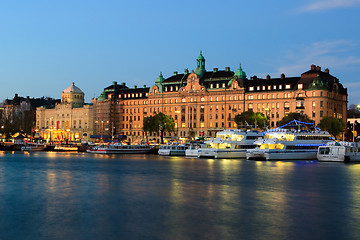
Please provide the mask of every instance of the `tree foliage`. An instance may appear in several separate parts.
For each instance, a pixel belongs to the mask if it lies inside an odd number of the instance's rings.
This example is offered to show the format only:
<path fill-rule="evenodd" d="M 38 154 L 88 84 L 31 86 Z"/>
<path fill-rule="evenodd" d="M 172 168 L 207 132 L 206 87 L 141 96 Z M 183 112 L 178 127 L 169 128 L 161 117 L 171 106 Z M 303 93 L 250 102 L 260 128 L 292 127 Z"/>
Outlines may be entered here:
<path fill-rule="evenodd" d="M 163 137 L 165 132 L 174 132 L 175 130 L 175 122 L 173 118 L 162 113 L 158 113 L 158 114 L 144 118 L 143 123 L 143 130 L 146 132 L 155 133 L 159 133 L 160 131 L 161 143 L 163 143 Z"/>
<path fill-rule="evenodd" d="M 265 115 L 259 112 L 254 113 L 252 110 L 249 110 L 235 116 L 234 120 L 238 127 L 242 125 L 256 125 L 260 127 L 264 127 L 269 124 L 269 121 Z"/>
<path fill-rule="evenodd" d="M 327 131 L 335 137 L 339 135 L 342 131 L 343 133 L 346 126 L 346 125 L 341 119 L 335 118 L 331 116 L 327 116 L 323 117 L 318 125 L 318 127 L 322 129 L 323 130 Z"/>
<path fill-rule="evenodd" d="M 297 113 L 293 112 L 294 113 L 290 113 L 286 116 L 281 119 L 278 124 L 280 126 L 282 126 L 292 121 L 292 120 L 296 120 L 309 123 L 313 123 L 314 121 L 309 118 L 306 114 Z"/>

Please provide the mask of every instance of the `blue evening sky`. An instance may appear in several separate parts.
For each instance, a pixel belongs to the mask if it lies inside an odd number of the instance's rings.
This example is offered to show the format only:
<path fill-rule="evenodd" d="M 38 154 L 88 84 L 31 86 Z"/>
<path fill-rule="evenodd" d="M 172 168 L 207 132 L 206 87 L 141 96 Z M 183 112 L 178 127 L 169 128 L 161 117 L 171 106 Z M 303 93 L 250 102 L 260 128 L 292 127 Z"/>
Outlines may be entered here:
<path fill-rule="evenodd" d="M 96 97 L 113 81 L 124 82 L 129 86 L 153 85 L 161 70 L 165 78 L 171 76 L 174 71 L 183 72 L 185 68 L 191 70 L 196 68 L 196 60 L 201 49 L 205 58 L 207 70 L 229 67 L 235 71 L 240 63 L 248 76 L 264 77 L 268 74 L 278 78 L 282 72 L 287 76 L 297 76 L 310 69 L 311 64 L 320 65 L 322 69 L 329 68 L 331 74 L 337 77 L 348 90 L 350 104 L 360 104 L 360 0 L 313 0 L 291 1 L 287 0 L 269 1 L 262 0 L 252 1 L 233 0 L 213 1 L 184 1 L 159 0 L 147 1 L 139 0 L 125 1 L 107 0 L 101 1 L 89 0 L 85 1 L 73 0 L 1 0 L 0 5 L 0 101 L 6 98 L 12 98 L 16 92 L 22 96 L 38 97 L 45 96 L 60 98 L 61 92 L 73 82 L 85 92 L 87 102 Z"/>

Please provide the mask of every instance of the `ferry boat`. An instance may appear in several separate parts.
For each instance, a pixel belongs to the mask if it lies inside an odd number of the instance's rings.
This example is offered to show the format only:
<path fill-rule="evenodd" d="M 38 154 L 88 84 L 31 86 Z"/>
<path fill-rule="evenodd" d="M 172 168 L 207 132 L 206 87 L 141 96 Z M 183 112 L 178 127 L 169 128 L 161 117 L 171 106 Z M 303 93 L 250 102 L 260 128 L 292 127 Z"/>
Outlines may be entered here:
<path fill-rule="evenodd" d="M 46 145 L 45 144 L 33 143 L 27 143 L 26 145 L 21 147 L 21 151 L 25 151 L 29 152 L 34 151 L 44 151 L 46 147 Z"/>
<path fill-rule="evenodd" d="M 178 144 L 174 144 L 170 145 L 160 145 L 158 152 L 159 155 L 166 156 L 185 156 L 185 152 L 189 147 L 188 145 L 182 144 L 176 145 Z"/>
<path fill-rule="evenodd" d="M 343 141 L 339 142 L 331 141 L 333 142 L 328 142 L 326 146 L 323 146 L 319 147 L 317 154 L 317 158 L 319 161 L 334 162 L 346 162 L 344 163 L 352 162 L 356 162 L 360 161 L 360 143 L 354 142 L 345 142 Z"/>
<path fill-rule="evenodd" d="M 198 155 L 198 150 L 202 147 L 204 148 L 206 144 L 203 142 L 196 142 L 192 143 L 189 143 L 191 144 L 187 147 L 189 148 L 185 150 L 185 156 L 188 157 L 196 157 L 197 159 Z"/>
<path fill-rule="evenodd" d="M 311 123 L 306 123 L 293 120 L 293 121 L 281 127 L 265 132 L 264 137 L 255 141 L 257 148 L 247 150 L 246 159 L 251 160 L 316 160 L 318 148 L 327 144 L 327 142 L 332 141 L 331 135 L 327 132 L 316 128 L 312 131 L 296 129 L 285 129 L 282 127 L 294 122 L 301 125 L 307 124 L 314 125 Z"/>
<path fill-rule="evenodd" d="M 57 144 L 56 146 L 55 144 L 54 151 L 78 151 L 78 149 L 79 149 L 77 145 L 73 144 Z"/>
<path fill-rule="evenodd" d="M 138 154 L 149 153 L 154 150 L 153 149 L 150 145 L 124 145 L 120 143 L 116 143 L 107 145 L 105 144 L 92 147 L 88 149 L 87 148 L 87 152 L 92 153 L 113 154 Z"/>
<path fill-rule="evenodd" d="M 206 145 L 198 150 L 198 157 L 211 158 L 245 158 L 247 149 L 252 149 L 256 147 L 254 143 L 255 140 L 262 136 L 261 132 L 254 130 L 229 129 L 228 129 L 220 132 L 216 133 L 216 137 L 209 140 L 210 141 L 205 141 Z"/>

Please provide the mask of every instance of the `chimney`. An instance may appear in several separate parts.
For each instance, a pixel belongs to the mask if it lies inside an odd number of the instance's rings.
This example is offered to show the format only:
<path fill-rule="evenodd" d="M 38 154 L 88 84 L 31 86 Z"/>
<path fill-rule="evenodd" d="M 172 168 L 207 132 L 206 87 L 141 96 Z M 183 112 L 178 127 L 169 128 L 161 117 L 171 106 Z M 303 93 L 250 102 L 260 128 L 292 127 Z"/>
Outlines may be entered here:
<path fill-rule="evenodd" d="M 323 71 L 328 74 L 329 74 L 329 69 L 327 68 Z"/>
<path fill-rule="evenodd" d="M 269 74 L 266 76 L 266 80 L 270 80 L 271 78 Z"/>
<path fill-rule="evenodd" d="M 225 67 L 225 72 L 229 72 L 230 71 L 230 67 Z"/>
<path fill-rule="evenodd" d="M 125 86 L 125 83 L 123 81 L 122 86 Z"/>
<path fill-rule="evenodd" d="M 213 68 L 213 71 L 214 73 L 218 71 L 218 68 Z"/>
<path fill-rule="evenodd" d="M 137 85 L 134 85 L 134 89 L 137 89 Z"/>
<path fill-rule="evenodd" d="M 312 65 L 311 66 L 311 70 L 315 70 L 316 66 L 314 64 Z"/>
<path fill-rule="evenodd" d="M 144 85 L 143 84 L 143 88 L 146 88 L 148 86 Z"/>
<path fill-rule="evenodd" d="M 117 82 L 115 81 L 113 81 L 113 85 L 117 85 Z"/>
<path fill-rule="evenodd" d="M 317 66 L 316 69 L 317 71 L 321 71 L 321 67 L 319 66 Z"/>
<path fill-rule="evenodd" d="M 178 75 L 178 72 L 176 70 L 174 73 L 174 76 Z"/>
<path fill-rule="evenodd" d="M 187 69 L 185 69 L 185 74 L 188 74 L 189 72 L 189 70 Z"/>
<path fill-rule="evenodd" d="M 285 79 L 285 74 L 283 72 L 281 75 L 281 79 Z"/>

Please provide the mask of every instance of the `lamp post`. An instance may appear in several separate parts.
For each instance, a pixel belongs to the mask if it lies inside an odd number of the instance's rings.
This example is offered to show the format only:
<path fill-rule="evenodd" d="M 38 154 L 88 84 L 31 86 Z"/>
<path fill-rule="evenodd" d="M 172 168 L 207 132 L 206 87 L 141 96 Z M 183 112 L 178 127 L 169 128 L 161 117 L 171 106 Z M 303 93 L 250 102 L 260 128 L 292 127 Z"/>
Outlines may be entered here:
<path fill-rule="evenodd" d="M 270 110 L 268 107 L 264 109 L 266 113 L 266 118 L 267 118 L 269 122 L 269 127 L 270 125 Z"/>
<path fill-rule="evenodd" d="M 176 130 L 177 138 L 179 138 L 179 129 L 178 122 L 180 110 L 175 110 L 176 118 Z"/>

